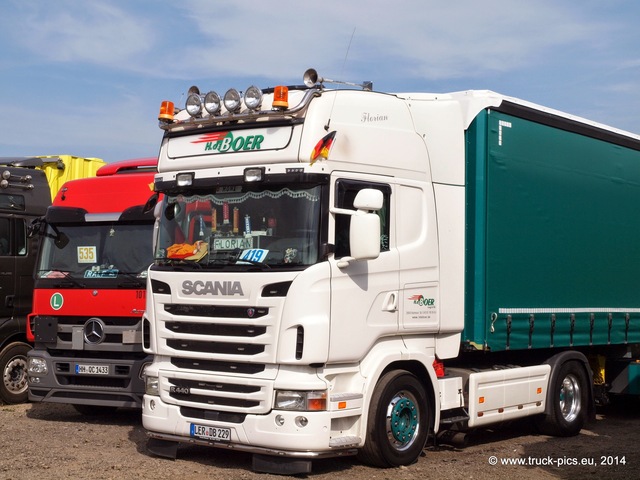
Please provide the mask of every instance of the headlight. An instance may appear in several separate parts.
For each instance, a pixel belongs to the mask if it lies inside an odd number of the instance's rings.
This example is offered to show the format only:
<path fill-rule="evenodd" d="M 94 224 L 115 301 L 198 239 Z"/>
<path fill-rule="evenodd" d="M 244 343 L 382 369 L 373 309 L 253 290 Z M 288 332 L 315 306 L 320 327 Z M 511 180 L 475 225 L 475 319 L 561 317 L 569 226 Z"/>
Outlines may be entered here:
<path fill-rule="evenodd" d="M 319 411 L 326 410 L 326 391 L 300 391 L 280 390 L 276 392 L 274 409 L 282 410 L 311 411 Z"/>
<path fill-rule="evenodd" d="M 46 375 L 48 372 L 48 368 L 47 363 L 44 359 L 40 358 L 28 358 L 28 374 L 36 376 L 37 375 Z"/>
<path fill-rule="evenodd" d="M 145 376 L 145 393 L 148 395 L 159 396 L 159 381 L 158 377 L 154 376 Z"/>

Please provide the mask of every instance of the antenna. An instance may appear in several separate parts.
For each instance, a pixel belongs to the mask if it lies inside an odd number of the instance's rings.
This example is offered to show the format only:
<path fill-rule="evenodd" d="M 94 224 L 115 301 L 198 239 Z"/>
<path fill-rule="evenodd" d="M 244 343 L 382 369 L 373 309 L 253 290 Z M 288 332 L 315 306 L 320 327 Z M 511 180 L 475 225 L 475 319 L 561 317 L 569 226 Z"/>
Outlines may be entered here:
<path fill-rule="evenodd" d="M 309 68 L 304 72 L 303 79 L 305 85 L 310 88 L 319 83 L 322 88 L 322 82 L 343 84 L 353 86 L 359 86 L 366 91 L 372 91 L 372 81 L 366 81 L 361 84 L 328 79 L 320 77 L 315 69 Z M 337 94 L 334 98 L 328 120 L 324 127 L 325 131 L 329 131 L 333 111 L 337 97 Z M 355 28 L 354 28 L 348 45 L 343 64 L 343 70 L 347 59 L 353 38 L 355 34 Z"/>

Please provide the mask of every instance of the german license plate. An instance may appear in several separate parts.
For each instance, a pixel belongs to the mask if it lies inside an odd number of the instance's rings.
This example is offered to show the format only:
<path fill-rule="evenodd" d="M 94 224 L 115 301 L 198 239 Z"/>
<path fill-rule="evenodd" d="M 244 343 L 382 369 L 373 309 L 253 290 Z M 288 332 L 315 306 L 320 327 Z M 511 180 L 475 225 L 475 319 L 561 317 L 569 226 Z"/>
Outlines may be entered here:
<path fill-rule="evenodd" d="M 109 375 L 109 365 L 97 365 L 79 364 L 75 364 L 75 373 L 81 375 Z"/>
<path fill-rule="evenodd" d="M 227 428 L 223 428 L 199 425 L 195 424 L 190 424 L 190 435 L 193 437 L 202 438 L 210 440 L 223 441 L 230 441 L 231 430 Z"/>

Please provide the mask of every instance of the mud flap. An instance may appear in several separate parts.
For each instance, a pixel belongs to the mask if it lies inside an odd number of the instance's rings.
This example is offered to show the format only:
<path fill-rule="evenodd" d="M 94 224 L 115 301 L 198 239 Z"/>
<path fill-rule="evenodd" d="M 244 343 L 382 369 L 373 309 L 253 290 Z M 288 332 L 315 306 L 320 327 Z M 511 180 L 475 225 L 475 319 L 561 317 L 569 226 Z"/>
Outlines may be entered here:
<path fill-rule="evenodd" d="M 147 450 L 151 453 L 157 456 L 168 458 L 174 460 L 177 458 L 178 443 L 170 441 L 153 438 L 149 438 L 147 444 Z"/>
<path fill-rule="evenodd" d="M 253 454 L 252 459 L 252 469 L 256 472 L 286 475 L 294 475 L 304 473 L 310 473 L 311 471 L 312 464 L 311 460 L 305 460 L 286 458 L 257 454 Z"/>

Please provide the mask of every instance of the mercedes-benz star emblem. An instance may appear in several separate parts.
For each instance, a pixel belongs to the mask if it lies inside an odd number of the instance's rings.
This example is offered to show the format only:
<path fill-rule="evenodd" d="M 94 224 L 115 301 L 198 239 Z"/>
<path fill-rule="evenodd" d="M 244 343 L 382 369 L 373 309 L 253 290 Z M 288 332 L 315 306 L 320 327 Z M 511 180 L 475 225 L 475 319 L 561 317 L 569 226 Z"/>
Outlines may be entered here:
<path fill-rule="evenodd" d="M 106 337 L 105 332 L 105 325 L 100 319 L 96 318 L 90 318 L 84 325 L 84 339 L 86 343 L 92 345 L 96 345 L 102 343 Z"/>

